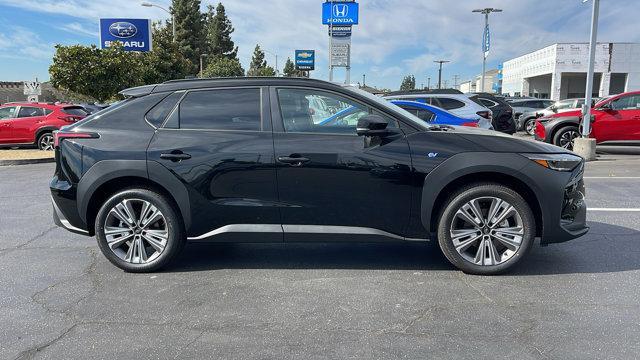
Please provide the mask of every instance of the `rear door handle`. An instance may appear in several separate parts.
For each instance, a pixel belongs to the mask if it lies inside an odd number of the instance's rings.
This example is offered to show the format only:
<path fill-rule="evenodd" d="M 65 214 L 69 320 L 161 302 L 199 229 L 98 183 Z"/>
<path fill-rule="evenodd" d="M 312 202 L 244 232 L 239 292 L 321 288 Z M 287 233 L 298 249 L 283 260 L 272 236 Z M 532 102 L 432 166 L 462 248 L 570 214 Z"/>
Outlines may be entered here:
<path fill-rule="evenodd" d="M 172 160 L 170 161 L 177 162 L 183 160 L 190 159 L 191 155 L 178 150 L 179 151 L 173 151 L 170 153 L 162 153 L 160 156 L 161 159 Z"/>
<path fill-rule="evenodd" d="M 292 166 L 300 166 L 310 161 L 310 159 L 302 157 L 286 156 L 281 156 L 277 158 L 279 162 L 288 164 Z"/>

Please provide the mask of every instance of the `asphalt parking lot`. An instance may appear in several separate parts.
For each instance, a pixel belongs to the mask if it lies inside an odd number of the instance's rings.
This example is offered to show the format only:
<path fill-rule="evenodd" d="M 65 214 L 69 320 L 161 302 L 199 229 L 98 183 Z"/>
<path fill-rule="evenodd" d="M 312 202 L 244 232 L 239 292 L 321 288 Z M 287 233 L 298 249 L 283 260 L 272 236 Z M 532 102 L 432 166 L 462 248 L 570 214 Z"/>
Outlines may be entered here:
<path fill-rule="evenodd" d="M 54 167 L 53 163 L 0 168 L 0 359 L 120 358 L 125 359 L 173 358 L 302 359 L 322 358 L 403 359 L 429 358 L 610 359 L 638 358 L 640 345 L 640 157 L 624 155 L 603 155 L 599 161 L 587 165 L 586 180 L 591 232 L 575 241 L 532 250 L 531 256 L 512 274 L 492 277 L 468 276 L 452 268 L 434 247 L 418 244 L 190 244 L 169 270 L 154 274 L 127 274 L 112 266 L 99 252 L 94 239 L 72 234 L 53 225 L 47 184 Z"/>

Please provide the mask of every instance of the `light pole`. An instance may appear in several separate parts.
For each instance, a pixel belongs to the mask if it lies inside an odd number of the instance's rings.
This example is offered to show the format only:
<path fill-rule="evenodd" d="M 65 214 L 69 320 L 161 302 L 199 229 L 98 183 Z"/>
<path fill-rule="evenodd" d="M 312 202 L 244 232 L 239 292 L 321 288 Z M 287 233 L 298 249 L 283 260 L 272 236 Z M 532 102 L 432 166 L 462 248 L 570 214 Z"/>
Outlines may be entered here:
<path fill-rule="evenodd" d="M 427 90 L 430 90 L 430 82 L 431 78 L 429 77 L 427 77 Z"/>
<path fill-rule="evenodd" d="M 591 115 L 591 107 L 593 87 L 595 51 L 596 45 L 599 10 L 599 0 L 593 0 L 592 13 L 592 18 L 590 34 L 590 40 L 588 70 L 587 72 L 585 102 L 583 112 L 582 137 L 586 138 L 590 135 Z M 584 4 L 587 0 L 583 0 Z"/>
<path fill-rule="evenodd" d="M 502 12 L 502 9 L 488 8 L 482 9 L 476 9 L 471 12 L 484 14 L 485 20 L 485 26 L 483 32 L 483 61 L 481 77 L 481 91 L 479 92 L 484 92 L 485 82 L 485 76 L 486 60 L 489 50 L 490 41 L 489 36 L 489 25 L 488 21 L 490 12 Z"/>
<path fill-rule="evenodd" d="M 264 53 L 265 52 L 274 56 L 275 58 L 275 66 L 276 76 L 279 76 L 278 63 L 278 54 L 275 53 L 268 50 L 264 49 Z"/>
<path fill-rule="evenodd" d="M 209 55 L 210 54 L 203 53 L 205 54 L 201 54 L 199 60 L 200 58 L 200 78 L 203 78 L 203 58 Z"/>
<path fill-rule="evenodd" d="M 161 6 L 148 2 L 147 3 L 146 1 L 141 3 L 141 6 L 148 7 L 156 7 L 166 12 L 171 16 L 172 26 L 172 32 L 173 42 L 177 41 L 176 40 L 176 30 L 175 17 L 172 12 Z"/>
<path fill-rule="evenodd" d="M 438 84 L 438 89 L 441 89 L 442 71 L 442 66 L 443 65 L 441 64 L 451 62 L 447 60 L 436 60 L 433 62 L 438 63 L 439 63 Z"/>

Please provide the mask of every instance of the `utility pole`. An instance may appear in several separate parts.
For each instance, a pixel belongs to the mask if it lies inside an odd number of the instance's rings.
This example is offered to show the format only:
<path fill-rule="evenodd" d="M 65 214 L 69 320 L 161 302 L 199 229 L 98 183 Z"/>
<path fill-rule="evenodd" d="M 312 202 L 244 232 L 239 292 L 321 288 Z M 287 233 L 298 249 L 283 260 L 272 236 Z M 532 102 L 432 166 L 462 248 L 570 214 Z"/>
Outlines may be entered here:
<path fill-rule="evenodd" d="M 436 60 L 433 62 L 438 63 L 439 63 L 438 84 L 438 89 L 441 89 L 442 73 L 442 64 L 450 62 L 449 60 Z"/>
<path fill-rule="evenodd" d="M 454 83 L 453 87 L 456 88 L 457 88 L 457 82 L 459 78 L 459 75 L 454 75 L 453 78 Z"/>
<path fill-rule="evenodd" d="M 431 78 L 429 77 L 427 77 L 427 90 L 431 89 L 430 88 L 430 82 Z"/>
<path fill-rule="evenodd" d="M 502 12 L 502 9 L 488 8 L 482 9 L 476 9 L 471 12 L 484 14 L 485 22 L 485 26 L 483 32 L 483 42 L 482 46 L 483 52 L 483 61 L 481 77 L 481 88 L 480 92 L 485 92 L 485 81 L 486 63 L 486 59 L 488 55 L 490 44 L 489 29 L 489 25 L 488 21 L 490 12 Z"/>
<path fill-rule="evenodd" d="M 362 86 L 364 87 L 366 84 L 365 79 L 366 81 L 366 74 L 363 74 L 362 77 Z"/>

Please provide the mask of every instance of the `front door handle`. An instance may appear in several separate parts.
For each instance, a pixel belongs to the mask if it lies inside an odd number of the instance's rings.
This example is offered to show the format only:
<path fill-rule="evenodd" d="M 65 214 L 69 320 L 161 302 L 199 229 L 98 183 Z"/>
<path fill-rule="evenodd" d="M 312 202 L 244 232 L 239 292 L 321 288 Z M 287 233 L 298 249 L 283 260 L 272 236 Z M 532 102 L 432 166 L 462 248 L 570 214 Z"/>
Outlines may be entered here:
<path fill-rule="evenodd" d="M 192 155 L 181 152 L 183 151 L 176 150 L 178 151 L 173 151 L 170 153 L 162 153 L 160 156 L 161 159 L 171 160 L 173 162 L 177 162 L 183 160 L 190 159 Z"/>
<path fill-rule="evenodd" d="M 281 156 L 277 158 L 279 162 L 288 164 L 292 166 L 300 166 L 310 161 L 310 159 L 302 157 L 294 156 Z"/>

